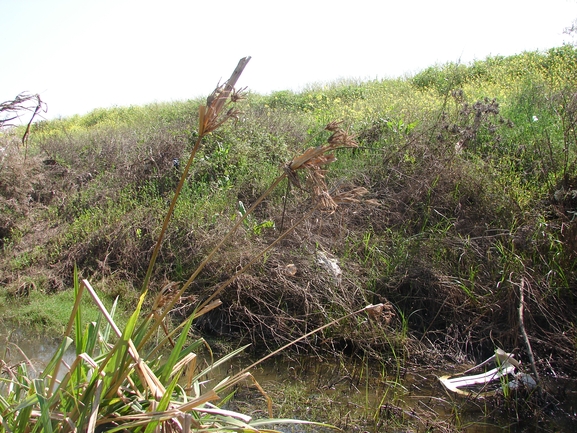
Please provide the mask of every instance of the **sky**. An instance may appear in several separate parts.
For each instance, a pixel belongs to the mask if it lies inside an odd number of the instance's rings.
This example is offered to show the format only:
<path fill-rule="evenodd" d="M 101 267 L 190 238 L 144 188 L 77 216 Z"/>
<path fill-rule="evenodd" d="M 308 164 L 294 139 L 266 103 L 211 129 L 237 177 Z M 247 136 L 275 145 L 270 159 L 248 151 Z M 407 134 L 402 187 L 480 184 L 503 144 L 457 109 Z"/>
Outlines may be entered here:
<path fill-rule="evenodd" d="M 177 101 L 207 96 L 221 80 L 228 78 L 241 57 L 252 56 L 238 84 L 263 95 L 278 90 L 299 91 L 311 86 L 349 79 L 368 80 L 409 76 L 430 66 L 452 62 L 469 63 L 489 56 L 518 54 L 524 51 L 545 50 L 575 40 L 562 32 L 577 19 L 577 0 L 487 0 L 474 2 L 469 0 L 290 0 L 202 0 L 0 0 L 0 102 L 11 100 L 21 92 L 38 93 L 47 105 L 46 119 L 87 113 L 97 108 Z"/>

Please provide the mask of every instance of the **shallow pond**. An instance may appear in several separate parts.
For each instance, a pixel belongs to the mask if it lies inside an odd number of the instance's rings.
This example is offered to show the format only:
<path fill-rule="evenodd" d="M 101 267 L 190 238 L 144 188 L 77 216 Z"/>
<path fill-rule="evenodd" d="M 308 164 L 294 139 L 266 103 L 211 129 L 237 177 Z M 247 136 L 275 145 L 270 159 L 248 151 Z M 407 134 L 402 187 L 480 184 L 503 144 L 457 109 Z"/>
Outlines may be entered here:
<path fill-rule="evenodd" d="M 285 357 L 267 363 L 254 369 L 253 374 L 255 378 L 284 412 L 279 415 L 291 417 L 333 422 L 337 418 L 340 427 L 346 427 L 346 431 L 397 431 L 416 431 L 406 426 L 416 425 L 438 431 L 448 431 L 454 427 L 469 433 L 518 432 L 577 432 L 577 389 L 574 382 L 558 379 L 548 379 L 546 387 L 563 389 L 566 398 L 552 407 L 539 420 L 522 417 L 515 421 L 511 408 L 515 403 L 510 403 L 508 412 L 502 399 L 470 399 L 452 395 L 439 383 L 438 377 L 451 372 L 442 372 L 424 368 L 410 371 L 402 368 L 388 370 L 381 365 L 367 364 L 361 360 L 329 361 L 314 357 L 291 359 Z M 246 401 L 259 401 L 258 391 L 239 392 L 239 409 L 248 410 L 255 409 L 255 405 L 247 405 Z M 356 429 L 354 424 L 346 424 L 347 419 L 365 420 L 363 429 Z M 287 410 L 283 406 L 284 400 L 292 407 Z"/>
<path fill-rule="evenodd" d="M 448 394 L 437 378 L 446 373 L 424 368 L 409 371 L 400 366 L 393 368 L 357 359 L 328 360 L 318 357 L 291 357 L 283 356 L 265 362 L 252 369 L 253 377 L 273 400 L 276 417 L 299 418 L 336 424 L 348 431 L 413 431 L 408 426 L 427 426 L 438 431 L 449 431 L 455 427 L 470 433 L 517 432 L 577 432 L 577 388 L 574 382 L 557 378 L 547 378 L 546 388 L 554 391 L 557 398 L 538 420 L 523 417 L 517 421 L 511 415 L 511 405 L 507 411 L 502 402 L 464 398 Z M 51 357 L 60 341 L 28 333 L 21 329 L 0 329 L 0 357 L 9 365 L 26 361 L 38 372 Z M 230 408 L 251 415 L 255 418 L 266 417 L 266 399 L 250 379 L 236 390 L 235 398 L 229 403 Z M 251 360 L 246 357 L 236 359 L 213 372 L 215 380 L 237 372 L 251 364 Z M 281 427 L 285 432 L 323 431 Z M 71 349 L 68 362 L 72 362 L 75 355 Z"/>
<path fill-rule="evenodd" d="M 55 338 L 51 338 L 30 332 L 24 329 L 18 328 L 8 328 L 0 325 L 0 357 L 8 366 L 22 362 L 27 362 L 29 370 L 39 372 L 43 367 L 50 360 L 61 340 Z M 72 348 L 63 359 L 68 363 L 74 360 L 75 354 Z"/>

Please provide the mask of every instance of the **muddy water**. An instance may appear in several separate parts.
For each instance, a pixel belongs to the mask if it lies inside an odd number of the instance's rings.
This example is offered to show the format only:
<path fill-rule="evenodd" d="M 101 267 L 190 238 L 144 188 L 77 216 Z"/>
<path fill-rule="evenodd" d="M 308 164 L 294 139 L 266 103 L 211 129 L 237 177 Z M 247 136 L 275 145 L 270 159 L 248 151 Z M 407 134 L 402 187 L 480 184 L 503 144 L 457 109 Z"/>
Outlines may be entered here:
<path fill-rule="evenodd" d="M 30 373 L 34 376 L 34 372 L 40 372 L 44 365 L 46 365 L 55 353 L 56 349 L 62 340 L 60 339 L 51 338 L 19 328 L 9 328 L 0 325 L 0 358 L 8 365 L 12 365 L 23 362 L 26 362 Z M 73 361 L 75 356 L 73 349 L 69 349 L 64 358 L 65 362 L 69 363 Z"/>
<path fill-rule="evenodd" d="M 560 397 L 552 400 L 550 409 L 537 421 L 515 420 L 505 415 L 503 409 L 481 400 L 473 401 L 449 395 L 438 381 L 438 376 L 449 373 L 423 369 L 409 371 L 400 367 L 392 368 L 358 359 L 330 360 L 317 357 L 288 357 L 284 356 L 265 362 L 251 370 L 254 378 L 273 400 L 279 412 L 273 415 L 277 416 L 330 422 L 351 420 L 350 431 L 389 431 L 392 425 L 402 432 L 403 423 L 430 424 L 436 431 L 445 426 L 458 427 L 468 433 L 521 432 L 577 432 L 577 387 L 574 382 L 548 377 L 546 387 Z M 10 365 L 26 361 L 37 373 L 50 360 L 61 340 L 28 333 L 24 330 L 0 328 L 0 358 Z M 266 416 L 265 399 L 250 379 L 245 385 L 241 385 L 229 407 L 259 418 Z M 239 358 L 213 372 L 215 380 L 237 372 L 253 362 L 248 358 Z M 291 432 L 312 431 L 321 432 L 325 429 L 303 430 L 297 427 L 279 427 L 280 431 Z M 371 420 L 360 430 L 354 424 L 354 419 Z M 73 362 L 74 352 L 70 349 L 66 362 Z"/>
<path fill-rule="evenodd" d="M 283 411 L 282 402 L 286 400 L 294 411 L 280 413 L 281 417 L 297 418 L 318 421 L 342 422 L 348 418 L 369 420 L 360 430 L 351 424 L 344 430 L 353 431 L 410 431 L 402 426 L 409 424 L 424 426 L 428 425 L 431 430 L 444 431 L 444 427 L 450 426 L 468 433 L 525 432 L 577 432 L 577 385 L 573 382 L 559 379 L 547 378 L 546 387 L 552 391 L 556 388 L 564 390 L 564 399 L 560 401 L 551 400 L 549 409 L 538 419 L 514 418 L 514 410 L 506 411 L 503 403 L 481 399 L 471 400 L 449 394 L 439 382 L 437 377 L 458 372 L 437 371 L 425 368 L 409 371 L 400 367 L 394 368 L 353 359 L 333 361 L 315 357 L 286 358 L 282 357 L 254 368 L 252 372 L 255 379 Z M 264 416 L 265 400 L 248 380 L 246 389 L 239 389 L 237 406 L 231 407 L 245 413 L 259 413 Z M 249 363 L 242 362 L 227 367 L 222 375 L 234 373 Z"/>

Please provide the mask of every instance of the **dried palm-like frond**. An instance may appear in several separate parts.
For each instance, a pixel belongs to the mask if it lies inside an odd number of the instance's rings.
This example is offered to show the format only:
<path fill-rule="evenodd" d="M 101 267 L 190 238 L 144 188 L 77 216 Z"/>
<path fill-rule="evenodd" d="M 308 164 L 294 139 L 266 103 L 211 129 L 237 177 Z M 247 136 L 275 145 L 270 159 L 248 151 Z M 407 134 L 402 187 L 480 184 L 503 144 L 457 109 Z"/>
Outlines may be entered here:
<path fill-rule="evenodd" d="M 325 128 L 325 130 L 332 131 L 336 131 L 340 129 L 340 125 L 344 122 L 342 121 L 335 121 L 328 123 Z"/>
<path fill-rule="evenodd" d="M 328 139 L 329 144 L 335 148 L 340 147 L 358 147 L 358 143 L 355 140 L 353 136 L 346 131 L 341 129 L 334 131 L 332 135 Z"/>
<path fill-rule="evenodd" d="M 363 197 L 368 194 L 368 190 L 363 187 L 356 187 L 351 190 L 343 192 L 333 195 L 333 200 L 338 204 L 345 204 L 356 203 L 360 202 Z"/>
<path fill-rule="evenodd" d="M 212 132 L 229 119 L 237 119 L 240 112 L 232 108 L 228 109 L 226 113 L 222 114 L 225 106 L 229 103 L 235 103 L 245 98 L 242 92 L 246 89 L 235 90 L 234 86 L 238 80 L 250 58 L 246 57 L 240 60 L 236 68 L 229 79 L 223 84 L 218 84 L 214 91 L 208 96 L 206 106 L 200 107 L 200 113 L 199 136 Z"/>
<path fill-rule="evenodd" d="M 342 147 L 350 148 L 359 146 L 353 136 L 339 126 L 343 123 L 334 121 L 328 124 L 325 129 L 332 132 L 327 145 L 307 149 L 300 155 L 296 157 L 289 163 L 285 165 L 284 169 L 285 173 L 292 184 L 302 189 L 296 170 L 306 169 L 307 177 L 307 183 L 313 198 L 319 205 L 322 210 L 331 212 L 336 209 L 337 204 L 329 192 L 325 180 L 325 175 L 327 171 L 324 167 L 336 161 L 335 155 L 329 152 Z"/>
<path fill-rule="evenodd" d="M 246 99 L 245 92 L 247 88 L 246 86 L 242 88 L 237 90 L 233 88 L 231 95 L 230 93 L 230 98 L 231 102 L 235 103 L 240 101 Z"/>
<path fill-rule="evenodd" d="M 341 147 L 350 148 L 358 147 L 358 143 L 355 141 L 354 136 L 339 127 L 341 122 L 331 122 L 324 128 L 334 133 L 329 137 L 327 145 L 307 149 L 303 154 L 294 158 L 288 165 L 288 166 L 292 171 L 313 166 L 324 165 L 336 161 L 336 157 L 332 154 L 327 153 Z"/>
<path fill-rule="evenodd" d="M 321 169 L 317 166 L 311 166 L 308 170 L 307 182 L 308 184 L 314 201 L 319 202 L 321 210 L 332 212 L 338 207 L 328 191 L 325 179 L 326 170 Z"/>

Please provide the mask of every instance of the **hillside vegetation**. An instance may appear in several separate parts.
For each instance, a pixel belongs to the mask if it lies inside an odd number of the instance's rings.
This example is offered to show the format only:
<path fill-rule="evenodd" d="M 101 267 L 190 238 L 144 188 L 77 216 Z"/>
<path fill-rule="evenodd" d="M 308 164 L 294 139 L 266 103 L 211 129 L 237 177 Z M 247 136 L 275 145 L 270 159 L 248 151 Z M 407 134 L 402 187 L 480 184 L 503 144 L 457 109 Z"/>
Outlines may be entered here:
<path fill-rule="evenodd" d="M 435 363 L 445 357 L 455 360 L 491 354 L 496 346 L 526 355 L 517 313 L 521 290 L 524 295 L 524 323 L 540 370 L 576 372 L 577 206 L 577 50 L 569 45 L 543 52 L 529 52 L 509 57 L 492 57 L 466 65 L 450 63 L 431 67 L 409 78 L 365 82 L 337 82 L 296 92 L 283 91 L 264 96 L 248 92 L 235 122 L 228 122 L 208 136 L 194 162 L 174 212 L 151 282 L 152 291 L 171 290 L 185 282 L 211 249 L 297 154 L 310 147 L 323 145 L 330 134 L 324 127 L 334 120 L 356 137 L 359 148 L 335 150 L 337 160 L 324 176 L 334 192 L 361 186 L 368 191 L 369 202 L 351 200 L 330 212 L 316 211 L 219 295 L 224 304 L 195 322 L 197 332 L 254 343 L 255 349 L 274 348 L 370 303 L 386 305 L 377 322 L 351 318 L 300 344 L 300 350 L 365 351 L 384 360 L 399 356 L 408 361 Z M 87 115 L 34 123 L 25 154 L 19 129 L 5 130 L 0 138 L 5 149 L 0 165 L 0 300 L 5 320 L 60 332 L 70 312 L 73 265 L 109 300 L 117 296 L 127 312 L 136 304 L 152 251 L 176 185 L 198 133 L 198 108 L 203 100 L 95 110 Z M 210 261 L 172 312 L 175 320 L 186 316 L 255 254 L 312 208 L 308 190 L 288 181 L 279 185 Z M 343 273 L 332 272 L 329 263 L 336 263 Z"/>

